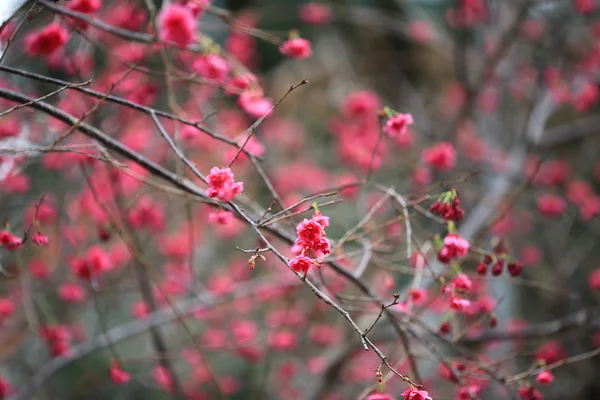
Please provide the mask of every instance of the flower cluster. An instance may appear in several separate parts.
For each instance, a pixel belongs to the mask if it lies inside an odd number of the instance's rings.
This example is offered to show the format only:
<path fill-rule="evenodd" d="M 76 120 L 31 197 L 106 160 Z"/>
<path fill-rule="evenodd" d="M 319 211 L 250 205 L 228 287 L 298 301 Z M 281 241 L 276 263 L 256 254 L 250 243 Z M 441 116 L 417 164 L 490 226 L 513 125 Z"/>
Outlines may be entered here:
<path fill-rule="evenodd" d="M 306 274 L 312 265 L 320 265 L 319 261 L 312 259 L 305 254 L 311 252 L 318 256 L 323 256 L 331 253 L 330 244 L 326 236 L 325 229 L 329 224 L 329 217 L 323 216 L 320 211 L 316 211 L 311 220 L 305 219 L 296 227 L 297 237 L 294 248 L 295 247 L 299 250 L 300 254 L 289 262 L 289 266 L 294 272 Z"/>
<path fill-rule="evenodd" d="M 298 238 L 296 240 L 295 244 L 303 249 L 303 251 L 312 251 L 318 254 L 326 255 L 330 253 L 330 244 L 326 237 L 325 228 L 328 224 L 328 218 L 320 215 L 315 214 L 315 215 L 311 220 L 305 219 L 296 228 Z"/>
<path fill-rule="evenodd" d="M 19 237 L 13 235 L 7 230 L 2 230 L 4 231 L 0 231 L 0 244 L 3 247 L 8 250 L 14 250 L 20 248 L 22 245 L 22 239 Z"/>
<path fill-rule="evenodd" d="M 228 75 L 231 69 L 228 63 L 224 58 L 217 54 L 210 53 L 201 55 L 195 60 L 192 66 L 192 70 L 198 73 L 201 77 L 220 83 L 224 82 Z"/>
<path fill-rule="evenodd" d="M 82 279 L 88 281 L 100 274 L 108 271 L 113 268 L 113 263 L 109 255 L 101 246 L 93 246 L 88 249 L 85 257 L 79 256 L 72 259 L 70 263 L 70 268 L 73 274 Z"/>
<path fill-rule="evenodd" d="M 306 256 L 300 255 L 295 258 L 291 260 L 290 259 L 289 265 L 290 267 L 294 272 L 306 274 L 311 266 L 313 265 L 313 260 Z"/>
<path fill-rule="evenodd" d="M 406 114 L 398 113 L 388 119 L 382 130 L 387 133 L 392 137 L 396 137 L 401 136 L 407 134 L 408 126 L 413 124 L 414 122 L 413 116 L 410 114 Z"/>
<path fill-rule="evenodd" d="M 567 206 L 566 201 L 561 197 L 557 195 L 549 194 L 544 194 L 539 196 L 536 200 L 536 206 L 540 214 L 547 218 L 557 218 L 563 215 Z"/>
<path fill-rule="evenodd" d="M 128 383 L 131 377 L 129 373 L 122 369 L 118 361 L 114 360 L 111 363 L 109 372 L 112 382 L 118 385 Z"/>
<path fill-rule="evenodd" d="M 283 42 L 279 49 L 282 54 L 288 57 L 301 59 L 308 58 L 312 55 L 311 43 L 308 40 L 300 38 L 293 38 L 284 42 Z"/>
<path fill-rule="evenodd" d="M 462 220 L 464 217 L 464 210 L 459 207 L 461 203 L 455 191 L 451 191 L 443 194 L 436 202 L 431 205 L 430 210 L 432 213 L 442 217 L 448 221 L 453 221 L 457 222 Z"/>
<path fill-rule="evenodd" d="M 232 173 L 230 168 L 221 169 L 217 167 L 213 167 L 207 177 L 209 188 L 207 193 L 210 198 L 217 198 L 225 202 L 229 202 L 238 194 L 242 193 L 244 188 L 243 182 L 235 182 L 233 173 Z"/>
<path fill-rule="evenodd" d="M 302 5 L 299 10 L 298 15 L 302 21 L 308 24 L 314 25 L 318 25 L 327 24 L 332 18 L 332 12 L 330 8 L 324 4 L 314 2 L 310 2 Z"/>
<path fill-rule="evenodd" d="M 48 325 L 40 328 L 40 336 L 49 346 L 51 355 L 55 357 L 70 354 L 72 350 L 70 345 L 71 335 L 70 331 L 65 326 L 59 325 Z"/>
<path fill-rule="evenodd" d="M 523 263 L 519 261 L 511 259 L 505 255 L 502 254 L 498 255 L 486 255 L 481 262 L 477 265 L 476 270 L 478 274 L 483 276 L 487 275 L 489 265 L 491 265 L 490 271 L 493 276 L 499 276 L 503 273 L 505 264 L 508 272 L 511 277 L 516 277 L 521 275 L 523 270 Z"/>
<path fill-rule="evenodd" d="M 52 23 L 41 30 L 30 34 L 25 39 L 25 51 L 31 56 L 39 56 L 37 55 L 48 56 L 64 46 L 67 42 L 69 37 L 68 31 L 61 25 L 57 23 Z"/>
<path fill-rule="evenodd" d="M 410 388 L 401 393 L 401 396 L 404 396 L 404 400 L 432 400 L 427 391 L 418 389 L 416 388 Z"/>
<path fill-rule="evenodd" d="M 425 150 L 422 153 L 422 158 L 424 163 L 433 168 L 442 171 L 446 171 L 450 170 L 455 166 L 456 160 L 456 151 L 450 142 L 441 142 Z"/>
<path fill-rule="evenodd" d="M 41 246 L 47 246 L 49 242 L 49 241 L 48 237 L 44 235 L 40 232 L 39 231 L 35 233 L 32 238 L 32 242 L 36 245 Z"/>
<path fill-rule="evenodd" d="M 187 7 L 177 4 L 171 4 L 162 10 L 158 18 L 158 28 L 160 40 L 173 43 L 184 46 L 194 42 L 197 28 L 197 22 L 191 10 Z"/>

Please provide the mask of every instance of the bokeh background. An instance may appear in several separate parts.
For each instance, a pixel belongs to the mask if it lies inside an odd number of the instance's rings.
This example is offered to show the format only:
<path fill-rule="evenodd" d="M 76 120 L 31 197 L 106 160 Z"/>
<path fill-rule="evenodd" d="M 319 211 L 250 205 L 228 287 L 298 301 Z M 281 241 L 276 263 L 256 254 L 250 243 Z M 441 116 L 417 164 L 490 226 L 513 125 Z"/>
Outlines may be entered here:
<path fill-rule="evenodd" d="M 199 33 L 240 62 L 231 74 L 254 71 L 266 96 L 277 102 L 290 87 L 306 79 L 308 83 L 291 92 L 257 128 L 247 147 L 256 157 L 284 205 L 354 183 L 337 194 L 314 200 L 331 220 L 326 234 L 334 244 L 372 211 L 374 216 L 330 256 L 350 271 L 365 267 L 362 277 L 378 295 L 391 302 L 397 292 L 403 305 L 393 312 L 416 315 L 430 330 L 417 326 L 405 347 L 384 319 L 371 333 L 399 371 L 415 376 L 406 349 L 417 364 L 422 383 L 434 399 L 467 398 L 439 360 L 465 364 L 463 387 L 477 386 L 476 396 L 485 399 L 516 398 L 516 385 L 534 381 L 536 359 L 549 364 L 595 350 L 600 344 L 597 294 L 600 221 L 597 79 L 600 60 L 598 9 L 595 1 L 439 0 L 335 0 L 318 2 L 330 15 L 309 14 L 304 0 L 213 1 L 214 10 L 199 18 Z M 30 146 L 47 146 L 69 129 L 68 125 L 25 107 L 0 118 L 0 214 L 15 232 L 26 232 L 38 208 L 39 228 L 51 239 L 47 248 L 28 246 L 16 252 L 0 251 L 5 276 L 0 279 L 0 293 L 15 309 L 0 309 L 0 371 L 21 398 L 58 399 L 160 399 L 174 397 L 160 366 L 168 365 L 189 399 L 216 399 L 215 378 L 225 399 L 361 399 L 376 388 L 377 355 L 365 351 L 345 320 L 319 300 L 270 252 L 251 271 L 245 250 L 262 247 L 255 233 L 236 218 L 222 226 L 209 220 L 213 207 L 141 182 L 106 161 L 94 161 L 74 152 L 29 151 Z M 187 78 L 195 54 L 132 41 L 90 26 L 82 28 L 44 8 L 33 18 L 25 17 L 27 7 L 15 16 L 13 28 L 24 18 L 1 64 L 70 82 L 92 81 L 88 87 L 162 110 L 181 113 L 239 144 L 254 120 L 216 85 Z M 474 271 L 482 256 L 472 253 L 460 264 L 478 286 L 468 315 L 450 317 L 453 333 L 440 338 L 438 327 L 448 317 L 436 278 L 449 268 L 436 261 L 436 241 L 446 228 L 425 211 L 441 192 L 457 189 L 467 217 L 457 225 L 459 233 L 484 252 L 499 246 L 525 266 L 522 276 L 478 277 Z M 178 173 L 186 170 L 172 153 L 149 116 L 106 102 L 84 119 L 132 149 Z M 555 369 L 556 382 L 540 389 L 546 399 L 595 399 L 600 395 L 594 353 Z M 236 149 L 163 118 L 164 127 L 202 172 L 231 161 Z M 366 329 L 379 309 L 325 264 L 310 276 Z M 280 211 L 273 195 L 248 156 L 240 155 L 231 168 L 246 189 L 238 202 L 250 212 L 270 207 Z M 105 1 L 91 17 L 124 29 L 151 32 L 147 1 Z M 49 57 L 33 56 L 23 49 L 26 36 L 56 20 L 73 30 L 65 48 Z M 385 107 L 414 116 L 408 134 L 393 139 L 381 133 L 377 111 Z M 36 97 L 58 89 L 56 85 L 2 71 L 1 86 Z M 78 117 L 98 103 L 75 90 L 64 90 L 46 101 Z M 300 60 L 283 57 L 278 47 L 292 29 L 312 42 L 312 57 Z M 455 149 L 455 165 L 446 171 L 436 167 L 422 152 L 444 141 Z M 78 258 L 110 264 L 110 271 L 86 283 L 72 273 Z M 61 327 L 67 352 L 53 356 L 51 343 L 39 334 L 46 327 Z M 112 383 L 109 369 L 116 358 L 133 379 L 125 386 Z M 484 364 L 500 377 L 515 377 L 511 395 L 476 366 Z M 403 214 L 388 188 L 408 199 L 412 232 L 409 238 Z M 385 391 L 398 399 L 406 384 L 385 371 Z M 427 302 L 412 304 L 407 291 L 416 285 L 426 290 Z M 309 211 L 277 224 L 290 233 Z M 63 144 L 72 146 L 90 144 L 84 136 L 74 132 Z M 351 107 L 365 107 L 367 116 L 358 120 L 347 117 Z M 272 237 L 278 249 L 291 257 L 290 243 Z M 165 56 L 178 79 L 165 80 Z M 154 72 L 128 71 L 132 62 Z M 137 165 L 128 165 L 138 176 L 149 177 Z M 146 289 L 155 299 L 151 306 L 143 296 Z M 236 23 L 253 28 L 246 31 L 232 28 Z M 0 112 L 15 104 L 3 101 Z M 409 259 L 407 240 L 416 256 Z M 310 209 L 311 199 L 297 209 Z M 188 170 L 185 176 L 202 185 Z M 466 355 L 477 354 L 479 365 Z M 423 253 L 427 269 L 417 259 Z M 489 327 L 493 315 L 499 326 Z"/>

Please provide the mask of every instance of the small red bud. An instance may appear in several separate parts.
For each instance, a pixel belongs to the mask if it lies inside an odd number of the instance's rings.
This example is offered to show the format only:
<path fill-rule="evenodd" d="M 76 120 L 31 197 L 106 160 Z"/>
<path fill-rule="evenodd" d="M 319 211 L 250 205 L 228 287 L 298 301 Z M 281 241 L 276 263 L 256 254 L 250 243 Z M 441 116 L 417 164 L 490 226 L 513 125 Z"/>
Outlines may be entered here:
<path fill-rule="evenodd" d="M 487 265 L 483 263 L 479 263 L 476 268 L 476 273 L 482 276 L 488 275 L 487 274 Z"/>
<path fill-rule="evenodd" d="M 439 329 L 440 333 L 445 334 L 449 334 L 451 331 L 451 327 L 449 323 L 450 322 L 444 322 L 440 325 Z"/>
<path fill-rule="evenodd" d="M 494 264 L 491 270 L 491 274 L 494 276 L 498 276 L 502 274 L 503 270 L 503 262 L 501 261 L 499 261 L 495 264 Z"/>
<path fill-rule="evenodd" d="M 516 277 L 522 274 L 523 268 L 522 263 L 516 261 L 511 263 L 507 264 L 507 269 L 509 273 L 512 277 Z"/>

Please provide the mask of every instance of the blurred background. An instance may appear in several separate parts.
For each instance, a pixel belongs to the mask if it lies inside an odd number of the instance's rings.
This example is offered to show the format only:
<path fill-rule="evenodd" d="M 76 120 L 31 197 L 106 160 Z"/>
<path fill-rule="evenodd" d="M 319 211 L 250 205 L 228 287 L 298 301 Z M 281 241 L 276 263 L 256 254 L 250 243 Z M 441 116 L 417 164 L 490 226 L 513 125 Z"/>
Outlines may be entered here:
<path fill-rule="evenodd" d="M 600 319 L 598 314 L 600 228 L 598 78 L 600 59 L 598 4 L 595 0 L 470 0 L 192 1 L 184 5 L 198 13 L 195 52 L 153 43 L 154 17 L 178 2 L 73 0 L 32 9 L 28 3 L 1 30 L 0 93 L 0 216 L 16 236 L 28 232 L 30 241 L 17 251 L 0 250 L 0 371 L 5 398 L 25 399 L 361 399 L 378 390 L 399 399 L 407 384 L 382 367 L 384 384 L 377 385 L 376 370 L 382 362 L 373 351 L 366 352 L 348 322 L 301 283 L 272 252 L 256 253 L 265 244 L 248 225 L 225 208 L 184 193 L 111 148 L 105 149 L 42 110 L 26 107 L 3 113 L 16 105 L 5 91 L 15 91 L 37 99 L 69 83 L 90 81 L 85 87 L 180 117 L 161 117 L 159 127 L 149 114 L 68 88 L 43 101 L 95 127 L 137 153 L 205 189 L 205 183 L 182 163 L 161 135 L 161 127 L 205 176 L 213 166 L 230 167 L 245 191 L 234 200 L 250 216 L 295 238 L 297 223 L 313 215 L 312 202 L 330 219 L 326 231 L 333 248 L 322 267 L 308 273 L 314 283 L 351 314 L 363 331 L 376 319 L 381 307 L 326 262 L 334 261 L 364 282 L 389 305 L 399 293 L 398 303 L 390 307 L 397 323 L 382 318 L 369 334 L 397 370 L 423 385 L 433 399 L 535 399 L 534 394 L 516 390 L 531 385 L 546 399 L 596 399 L 600 394 L 597 377 Z M 457 266 L 472 279 L 471 306 L 464 313 L 451 313 L 440 287 L 454 272 L 436 257 L 447 226 L 427 210 L 440 194 L 456 188 L 466 217 L 455 226 L 473 249 Z M 519 277 L 475 273 L 485 254 L 494 253 L 522 262 L 524 272 Z M 31 37 L 53 23 L 66 28 L 69 39 L 54 52 L 35 51 Z M 384 133 L 385 106 L 390 113 L 410 113 L 415 121 L 404 134 L 394 137 Z M 304 60 L 283 56 L 280 47 L 284 41 L 299 36 L 311 42 L 312 55 Z M 264 228 L 267 239 L 286 256 L 293 257 L 292 242 Z M 534 379 L 549 364 L 557 380 L 546 387 Z M 305 79 L 309 82 L 291 91 L 255 129 L 249 128 L 292 87 Z M 47 247 L 33 246 L 30 235 L 38 231 L 50 238 Z M 218 54 L 221 61 L 198 68 L 200 54 Z M 181 120 L 197 122 L 220 137 L 209 136 Z M 235 87 L 232 80 L 247 76 L 248 87 Z M 254 157 L 238 153 L 233 143 L 243 145 Z M 282 206 L 299 213 L 280 219 Z M 444 322 L 451 326 L 451 333 L 439 333 Z M 77 12 L 100 23 L 94 24 L 77 17 Z M 141 39 L 126 32 L 147 33 Z M 255 96 L 244 102 L 243 91 Z"/>

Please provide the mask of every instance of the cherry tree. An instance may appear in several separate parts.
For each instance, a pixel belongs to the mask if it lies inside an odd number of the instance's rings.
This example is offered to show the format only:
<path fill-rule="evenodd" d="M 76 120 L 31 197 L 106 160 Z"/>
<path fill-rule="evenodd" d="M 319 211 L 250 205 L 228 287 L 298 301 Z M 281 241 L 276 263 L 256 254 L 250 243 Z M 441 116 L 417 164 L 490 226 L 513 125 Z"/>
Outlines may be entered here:
<path fill-rule="evenodd" d="M 0 399 L 59 398 L 132 398 L 221 399 L 232 398 L 414 400 L 437 399 L 494 399 L 591 398 L 598 393 L 593 373 L 600 350 L 600 319 L 597 314 L 600 273 L 596 260 L 600 212 L 597 116 L 600 24 L 595 0 L 479 0 L 392 2 L 277 2 L 254 6 L 206 0 L 159 1 L 41 0 L 0 3 L 0 217 L 4 220 L 0 230 Z"/>

